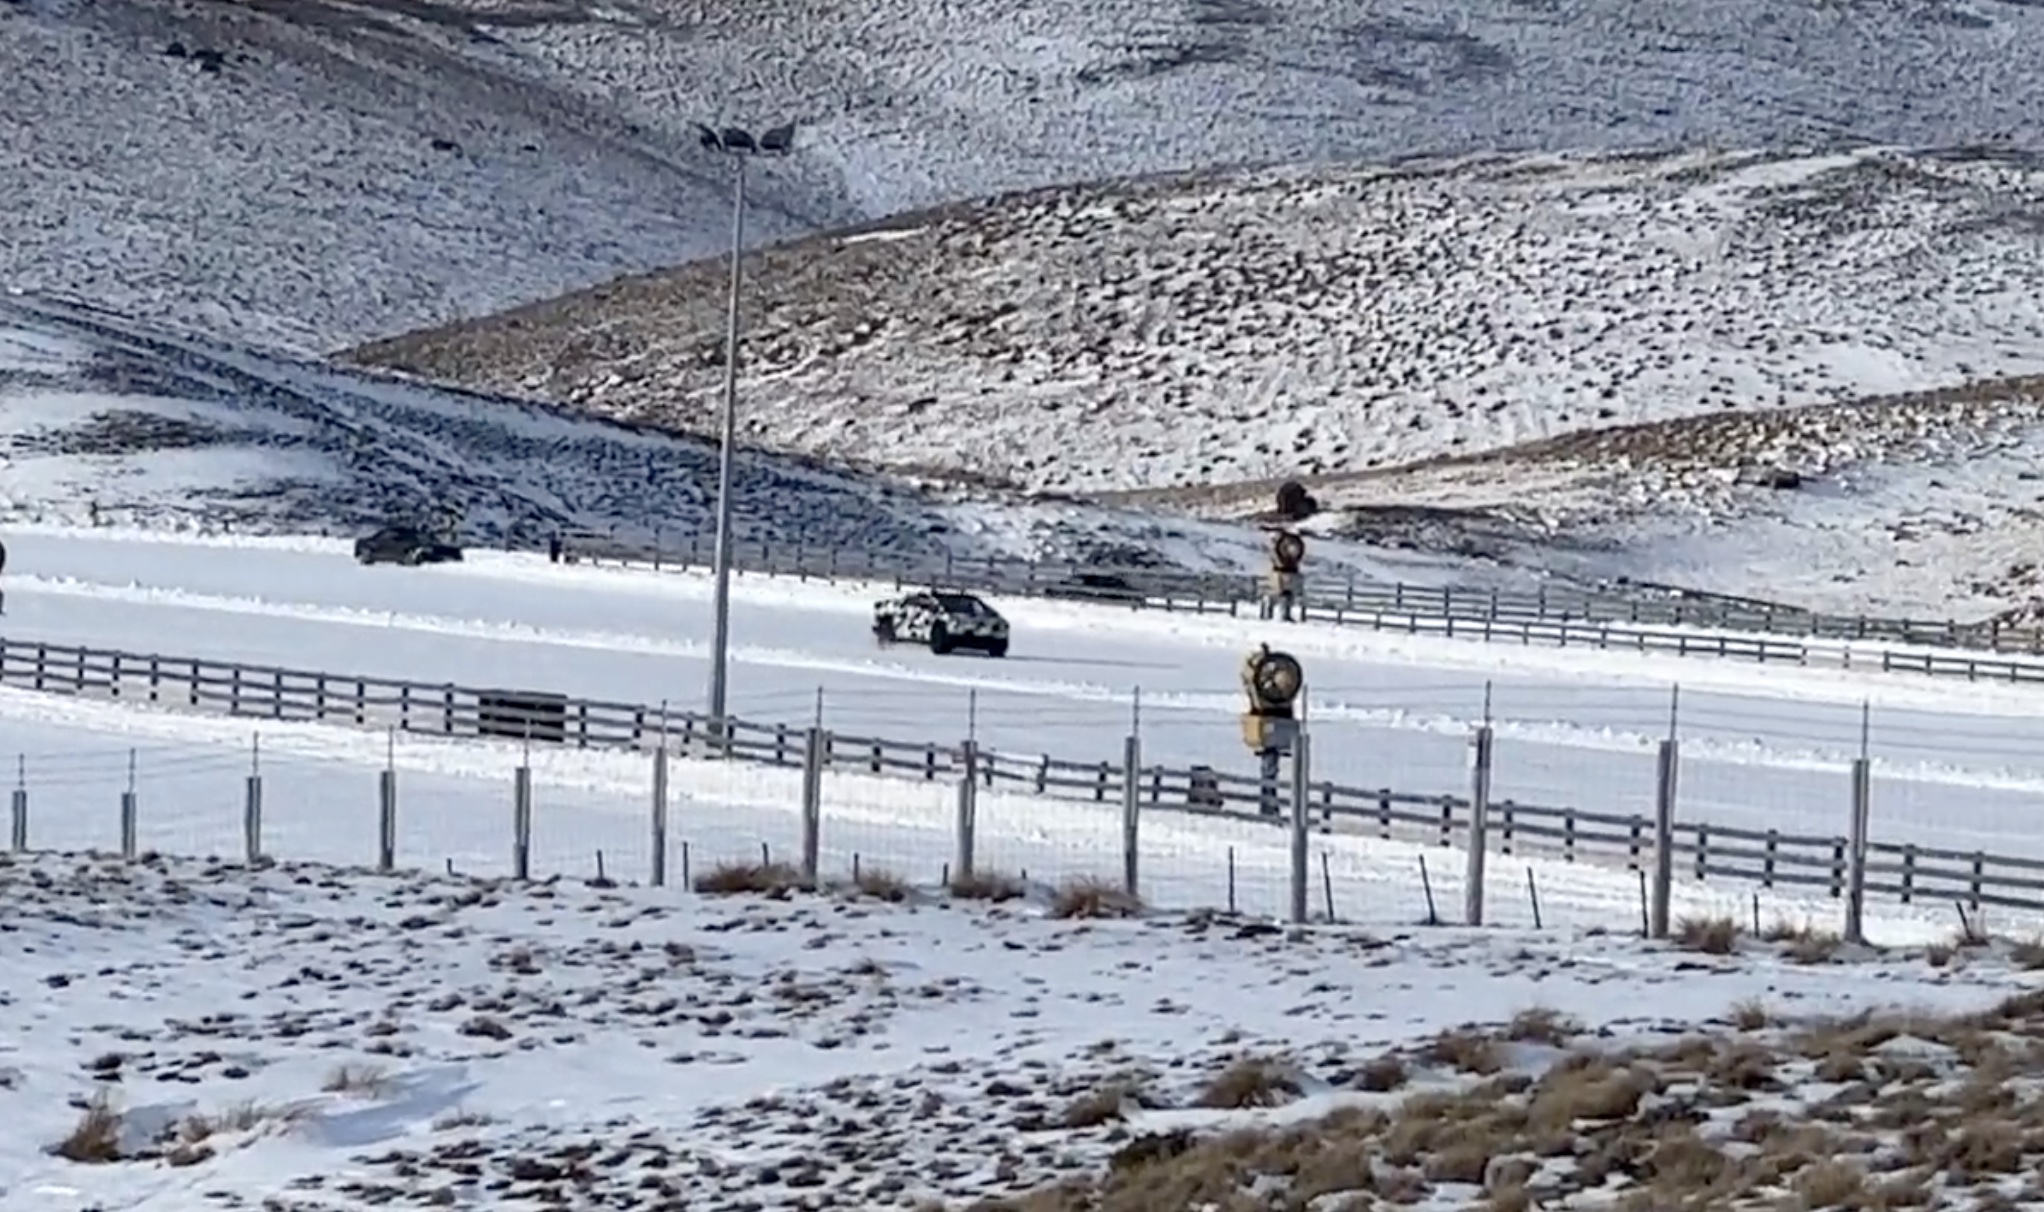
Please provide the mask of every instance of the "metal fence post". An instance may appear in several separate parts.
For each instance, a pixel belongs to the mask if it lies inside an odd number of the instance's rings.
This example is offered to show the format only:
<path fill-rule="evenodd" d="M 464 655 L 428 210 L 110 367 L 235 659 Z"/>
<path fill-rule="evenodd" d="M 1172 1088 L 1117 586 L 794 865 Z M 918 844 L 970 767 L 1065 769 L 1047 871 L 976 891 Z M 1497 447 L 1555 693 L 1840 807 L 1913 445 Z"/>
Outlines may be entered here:
<path fill-rule="evenodd" d="M 1476 729 L 1471 739 L 1471 777 L 1470 810 L 1465 889 L 1465 922 L 1471 926 L 1481 926 L 1484 921 L 1484 901 L 1488 838 L 1488 823 L 1494 756 L 1494 729 L 1485 723 Z"/>
<path fill-rule="evenodd" d="M 1851 808 L 1844 915 L 1843 939 L 1856 946 L 1865 944 L 1864 917 L 1867 854 L 1869 838 L 1871 795 L 1870 759 L 1863 756 L 1853 760 L 1851 768 Z"/>
<path fill-rule="evenodd" d="M 1122 815 L 1123 869 L 1124 890 L 1132 897 L 1139 895 L 1139 851 L 1141 742 L 1138 734 L 1130 734 L 1125 741 Z"/>
<path fill-rule="evenodd" d="M 263 782 L 260 773 L 252 773 L 246 777 L 243 822 L 245 861 L 252 866 L 257 864 L 262 860 L 263 810 Z"/>
<path fill-rule="evenodd" d="M 825 734 L 821 728 L 811 727 L 806 731 L 801 796 L 801 872 L 804 880 L 812 884 L 819 878 L 822 788 L 826 747 Z"/>
<path fill-rule="evenodd" d="M 120 854 L 125 859 L 135 859 L 138 849 L 138 799 L 136 791 L 131 788 L 121 792 L 119 802 L 119 830 Z"/>
<path fill-rule="evenodd" d="M 1675 817 L 1680 763 L 1678 739 L 1671 737 L 1660 742 L 1657 755 L 1657 776 L 1654 827 L 1654 854 L 1650 893 L 1649 936 L 1655 939 L 1667 939 L 1671 934 L 1672 892 L 1674 865 Z"/>
<path fill-rule="evenodd" d="M 1290 893 L 1289 919 L 1295 926 L 1306 923 L 1309 891 L 1310 787 L 1310 737 L 1302 727 L 1297 734 L 1293 748 L 1292 795 L 1290 829 Z"/>
<path fill-rule="evenodd" d="M 978 771 L 978 756 L 975 742 L 968 739 L 960 747 L 960 777 L 957 790 L 954 879 L 968 879 L 974 874 L 976 840 L 976 802 Z"/>
<path fill-rule="evenodd" d="M 668 823 L 668 751 L 664 737 L 653 756 L 651 799 L 651 863 L 650 880 L 653 887 L 665 887 L 667 882 Z"/>
<path fill-rule="evenodd" d="M 397 844 L 397 817 L 398 795 L 396 770 L 388 767 L 379 773 L 379 810 L 377 868 L 379 872 L 388 873 L 394 870 Z"/>
<path fill-rule="evenodd" d="M 15 853 L 25 852 L 28 848 L 29 795 L 25 786 L 18 786 L 12 790 L 10 798 L 10 847 Z"/>
<path fill-rule="evenodd" d="M 513 852 L 512 856 L 513 878 L 522 881 L 530 879 L 530 857 L 532 820 L 531 771 L 528 764 L 521 763 L 514 772 Z"/>

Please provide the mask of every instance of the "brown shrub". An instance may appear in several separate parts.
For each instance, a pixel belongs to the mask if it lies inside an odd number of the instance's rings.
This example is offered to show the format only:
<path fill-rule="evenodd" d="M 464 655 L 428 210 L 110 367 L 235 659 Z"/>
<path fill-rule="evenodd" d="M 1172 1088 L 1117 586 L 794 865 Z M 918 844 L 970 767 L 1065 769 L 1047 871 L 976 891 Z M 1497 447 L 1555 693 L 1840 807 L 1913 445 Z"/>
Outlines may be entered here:
<path fill-rule="evenodd" d="M 1731 917 L 1704 917 L 1686 916 L 1676 922 L 1675 943 L 1684 949 L 1717 955 L 1728 955 L 1736 952 L 1741 929 Z"/>
<path fill-rule="evenodd" d="M 1020 878 L 1007 874 L 983 870 L 976 870 L 952 877 L 948 885 L 948 893 L 958 899 L 1004 902 L 1022 898 L 1026 892 L 1026 885 Z"/>
<path fill-rule="evenodd" d="M 76 1163 L 103 1164 L 120 1160 L 120 1137 L 123 1120 L 114 1105 L 109 1091 L 102 1088 L 95 1093 L 68 1134 L 50 1149 L 57 1156 Z"/>
<path fill-rule="evenodd" d="M 1092 877 L 1074 877 L 1064 881 L 1058 888 L 1049 907 L 1049 917 L 1064 919 L 1128 918 L 1138 916 L 1143 910 L 1143 902 L 1118 884 Z"/>
<path fill-rule="evenodd" d="M 697 893 L 709 895 L 732 895 L 743 894 L 782 895 L 808 889 L 808 883 L 793 865 L 780 862 L 739 862 L 721 862 L 694 879 L 693 888 Z"/>
<path fill-rule="evenodd" d="M 1208 1108 L 1231 1109 L 1278 1106 L 1295 1099 L 1301 1092 L 1293 1067 L 1286 1062 L 1265 1058 L 1242 1058 L 1232 1063 L 1208 1082 L 1196 1100 L 1197 1105 Z"/>

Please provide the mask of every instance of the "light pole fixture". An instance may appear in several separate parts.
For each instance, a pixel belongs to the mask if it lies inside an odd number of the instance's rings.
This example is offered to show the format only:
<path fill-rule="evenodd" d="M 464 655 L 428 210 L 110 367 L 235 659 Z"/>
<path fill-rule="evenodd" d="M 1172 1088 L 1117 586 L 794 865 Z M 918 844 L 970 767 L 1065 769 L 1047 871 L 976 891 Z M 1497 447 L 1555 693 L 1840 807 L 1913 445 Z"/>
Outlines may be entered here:
<path fill-rule="evenodd" d="M 767 130 L 756 138 L 744 128 L 727 126 L 720 129 L 697 124 L 703 148 L 729 156 L 733 166 L 733 202 L 725 359 L 725 381 L 720 433 L 717 504 L 715 514 L 712 662 L 708 709 L 713 735 L 723 741 L 726 731 L 730 625 L 730 581 L 733 555 L 734 469 L 740 336 L 740 291 L 746 193 L 746 163 L 752 155 L 784 155 L 792 149 L 794 125 L 790 123 Z"/>

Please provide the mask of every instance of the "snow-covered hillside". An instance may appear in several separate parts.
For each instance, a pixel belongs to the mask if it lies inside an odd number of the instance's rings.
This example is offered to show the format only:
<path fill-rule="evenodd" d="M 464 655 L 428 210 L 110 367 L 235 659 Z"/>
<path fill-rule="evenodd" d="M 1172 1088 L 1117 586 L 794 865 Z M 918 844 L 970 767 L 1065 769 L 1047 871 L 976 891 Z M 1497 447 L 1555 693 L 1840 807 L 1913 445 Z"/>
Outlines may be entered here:
<path fill-rule="evenodd" d="M 152 327 L 76 301 L 0 294 L 0 521 L 102 524 L 180 529 L 353 533 L 389 518 L 461 513 L 464 534 L 477 541 L 535 543 L 555 528 L 607 531 L 674 544 L 707 540 L 716 487 L 715 446 L 530 403 L 433 388 Z M 748 452 L 739 457 L 737 524 L 741 541 L 902 557 L 1006 555 L 1231 569 L 1257 565 L 1267 540 L 1253 528 L 1066 502 L 998 502 L 929 494 L 891 478 L 836 471 L 788 457 Z M 1329 543 L 1316 550 L 1328 565 L 1437 582 L 1441 565 L 1407 558 L 1384 567 L 1367 547 Z"/>
<path fill-rule="evenodd" d="M 2044 162 L 2016 154 L 1868 152 L 1817 156 L 1693 153 L 1665 156 L 1500 158 L 1054 191 L 906 219 L 898 226 L 767 250 L 752 265 L 745 390 L 753 439 L 805 454 L 1044 489 L 1093 491 L 1223 483 L 1389 466 L 1597 427 L 1931 387 L 2044 368 Z M 606 415 L 702 429 L 721 385 L 722 262 L 711 261 L 360 349 L 355 357 L 473 386 L 573 402 Z"/>
<path fill-rule="evenodd" d="M 502 307 L 716 250 L 727 222 L 719 167 L 703 165 L 691 122 L 804 122 L 797 155 L 760 173 L 753 227 L 760 239 L 1013 189 L 1227 164 L 1381 159 L 1412 154 L 1653 146 L 1764 146 L 1845 140 L 1937 145 L 2030 140 L 2044 106 L 2044 14 L 2032 5 L 1954 0 L 1834 4 L 1778 0 L 1421 0 L 1388 8 L 1361 0 L 1032 0 L 838 5 L 732 0 L 415 0 L 5 0 L 0 8 L 0 195 L 8 200 L 0 282 L 91 295 L 129 314 L 203 323 L 220 335 L 328 348 Z"/>
<path fill-rule="evenodd" d="M 1624 578 L 1850 614 L 1976 619 L 2016 612 L 2035 616 L 2044 593 L 2044 378 L 2032 377 L 1841 404 L 1706 416 L 1564 436 L 1473 456 L 1311 481 L 1311 490 L 1325 509 L 1313 529 L 1370 543 L 1499 561 L 1570 578 Z M 1213 518 L 1244 518 L 1265 508 L 1265 492 L 1243 488 L 1139 494 L 1143 499 Z"/>

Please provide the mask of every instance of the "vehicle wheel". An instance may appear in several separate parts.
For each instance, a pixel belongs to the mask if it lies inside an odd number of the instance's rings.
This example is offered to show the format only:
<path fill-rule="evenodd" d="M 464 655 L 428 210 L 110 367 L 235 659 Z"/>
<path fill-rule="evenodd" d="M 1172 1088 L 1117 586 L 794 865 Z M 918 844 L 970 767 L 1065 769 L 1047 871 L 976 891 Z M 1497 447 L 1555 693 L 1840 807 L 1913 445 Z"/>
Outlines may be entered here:
<path fill-rule="evenodd" d="M 931 652 L 936 655 L 945 655 L 950 653 L 954 646 L 952 638 L 942 623 L 933 623 L 929 635 L 929 647 Z"/>
<path fill-rule="evenodd" d="M 405 551 L 400 558 L 399 563 L 408 567 L 416 567 L 420 565 L 422 553 L 414 549 Z"/>
<path fill-rule="evenodd" d="M 883 619 L 876 622 L 873 629 L 873 634 L 877 643 L 883 647 L 892 645 L 896 638 L 892 619 Z"/>
<path fill-rule="evenodd" d="M 1008 651 L 1008 640 L 1000 640 L 988 645 L 987 652 L 989 656 L 995 658 L 1004 658 Z"/>

